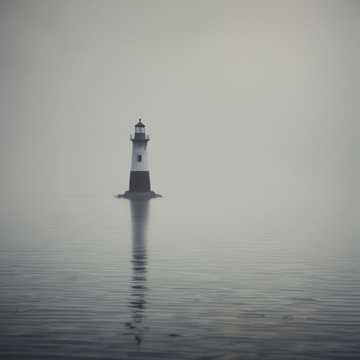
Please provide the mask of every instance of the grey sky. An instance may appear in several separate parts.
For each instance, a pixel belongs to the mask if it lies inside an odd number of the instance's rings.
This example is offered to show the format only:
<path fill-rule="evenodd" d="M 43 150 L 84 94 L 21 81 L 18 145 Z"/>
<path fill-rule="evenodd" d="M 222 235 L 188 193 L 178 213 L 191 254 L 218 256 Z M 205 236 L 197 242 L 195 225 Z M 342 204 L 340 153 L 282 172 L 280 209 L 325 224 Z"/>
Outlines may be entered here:
<path fill-rule="evenodd" d="M 172 197 L 195 192 L 199 198 L 257 199 L 260 205 L 269 200 L 295 198 L 352 200 L 359 168 L 358 157 L 360 1 L 66 1 L 4 1 L 0 3 L 0 133 L 2 185 L 1 195 L 3 199 L 41 194 L 45 196 L 113 194 L 127 190 L 130 155 L 129 133 L 140 115 L 152 139 L 149 145 L 153 189 Z"/>

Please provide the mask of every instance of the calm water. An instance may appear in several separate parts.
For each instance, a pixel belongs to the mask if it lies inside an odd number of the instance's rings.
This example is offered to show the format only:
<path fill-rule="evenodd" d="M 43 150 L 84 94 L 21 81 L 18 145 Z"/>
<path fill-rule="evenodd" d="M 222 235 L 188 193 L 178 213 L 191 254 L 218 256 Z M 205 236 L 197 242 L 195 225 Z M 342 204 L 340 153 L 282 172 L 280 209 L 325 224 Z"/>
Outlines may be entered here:
<path fill-rule="evenodd" d="M 258 209 L 250 199 L 244 202 L 227 199 L 219 200 L 164 197 L 146 202 L 132 202 L 107 195 L 96 197 L 64 197 L 14 200 L 1 206 L 0 301 L 0 359 L 333 359 L 360 358 L 360 246 L 350 220 L 350 211 L 345 200 L 283 202 L 259 203 Z"/>

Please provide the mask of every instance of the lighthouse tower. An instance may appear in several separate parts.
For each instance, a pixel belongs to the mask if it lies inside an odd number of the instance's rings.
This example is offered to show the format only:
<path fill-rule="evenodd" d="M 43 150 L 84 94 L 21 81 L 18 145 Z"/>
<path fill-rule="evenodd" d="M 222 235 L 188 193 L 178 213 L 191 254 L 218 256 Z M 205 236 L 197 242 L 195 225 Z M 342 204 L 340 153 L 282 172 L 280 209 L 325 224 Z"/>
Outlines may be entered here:
<path fill-rule="evenodd" d="M 150 176 L 149 172 L 147 150 L 147 144 L 150 139 L 145 133 L 145 125 L 141 122 L 140 118 L 138 122 L 135 126 L 135 134 L 130 138 L 132 142 L 132 154 L 130 174 L 129 192 L 151 192 L 150 180 Z"/>
<path fill-rule="evenodd" d="M 135 133 L 129 137 L 132 143 L 132 151 L 129 186 L 129 190 L 125 192 L 125 194 L 119 196 L 133 199 L 141 198 L 141 199 L 161 196 L 151 190 L 149 166 L 148 161 L 147 146 L 150 139 L 148 135 L 145 132 L 145 127 L 140 118 L 138 122 L 135 126 Z"/>

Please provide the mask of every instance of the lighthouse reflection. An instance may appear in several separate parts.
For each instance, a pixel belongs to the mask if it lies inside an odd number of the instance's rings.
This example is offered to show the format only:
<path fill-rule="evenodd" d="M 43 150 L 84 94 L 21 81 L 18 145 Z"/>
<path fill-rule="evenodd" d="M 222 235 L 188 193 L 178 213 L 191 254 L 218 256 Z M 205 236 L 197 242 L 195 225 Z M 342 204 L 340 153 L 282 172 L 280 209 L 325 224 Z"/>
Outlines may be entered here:
<path fill-rule="evenodd" d="M 130 203 L 132 230 L 132 267 L 131 298 L 129 304 L 131 311 L 131 322 L 126 323 L 126 325 L 130 330 L 135 339 L 138 344 L 142 343 L 144 331 L 143 320 L 146 305 L 146 293 L 147 289 L 146 285 L 147 259 L 146 249 L 148 216 L 149 210 L 149 200 L 131 200 Z"/>

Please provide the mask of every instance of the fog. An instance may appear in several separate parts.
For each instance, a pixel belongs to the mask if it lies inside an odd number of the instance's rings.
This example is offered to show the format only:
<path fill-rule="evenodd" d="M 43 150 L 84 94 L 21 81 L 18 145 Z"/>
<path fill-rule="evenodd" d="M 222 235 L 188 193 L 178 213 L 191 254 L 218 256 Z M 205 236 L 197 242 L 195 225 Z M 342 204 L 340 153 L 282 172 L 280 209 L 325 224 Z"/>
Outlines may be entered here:
<path fill-rule="evenodd" d="M 359 172 L 358 153 L 360 5 L 358 1 L 323 1 L 0 1 L 0 92 L 1 199 L 10 206 L 16 199 L 38 201 L 66 196 L 111 196 L 127 189 L 130 158 L 129 135 L 138 118 L 142 118 L 151 137 L 149 147 L 152 184 L 154 190 L 168 197 L 215 203 L 231 199 L 241 202 L 254 213 L 265 207 L 273 209 L 286 203 L 286 207 L 309 209 L 319 206 L 353 212 Z"/>
<path fill-rule="evenodd" d="M 0 317 L 0 359 L 76 359 L 83 358 L 172 359 L 296 359 L 318 359 L 360 358 L 360 295 L 359 190 L 360 0 L 291 1 L 222 0 L 140 1 L 33 1 L 0 0 Z M 131 152 L 130 134 L 140 116 L 151 139 L 148 145 L 152 189 L 164 197 L 145 202 L 114 198 L 128 189 Z"/>

